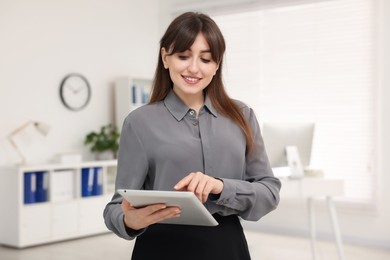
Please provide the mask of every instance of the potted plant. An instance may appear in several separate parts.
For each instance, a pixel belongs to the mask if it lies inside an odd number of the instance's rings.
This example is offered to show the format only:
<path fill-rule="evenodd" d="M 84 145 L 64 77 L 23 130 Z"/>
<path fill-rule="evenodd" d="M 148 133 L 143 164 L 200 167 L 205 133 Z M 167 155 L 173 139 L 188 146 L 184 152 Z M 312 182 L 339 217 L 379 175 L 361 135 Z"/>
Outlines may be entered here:
<path fill-rule="evenodd" d="M 99 132 L 91 132 L 86 135 L 84 142 L 85 145 L 90 145 L 90 151 L 96 154 L 96 159 L 101 160 L 109 159 L 113 159 L 117 157 L 117 152 L 119 145 L 119 137 L 120 135 L 115 125 L 109 124 L 101 127 Z"/>

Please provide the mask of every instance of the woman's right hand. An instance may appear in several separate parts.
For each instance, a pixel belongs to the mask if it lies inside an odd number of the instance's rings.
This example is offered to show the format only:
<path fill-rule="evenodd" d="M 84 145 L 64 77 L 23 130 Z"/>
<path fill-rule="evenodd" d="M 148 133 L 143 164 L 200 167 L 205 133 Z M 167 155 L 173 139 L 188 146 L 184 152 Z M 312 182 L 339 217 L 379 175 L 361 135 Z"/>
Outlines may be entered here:
<path fill-rule="evenodd" d="M 122 210 L 124 214 L 124 222 L 127 227 L 132 229 L 137 230 L 148 227 L 150 225 L 161 221 L 167 219 L 172 218 L 179 217 L 181 212 L 180 208 L 176 207 L 168 207 L 164 204 L 157 204 L 151 205 L 141 208 L 136 208 L 131 205 L 127 200 L 123 199 L 121 204 Z"/>

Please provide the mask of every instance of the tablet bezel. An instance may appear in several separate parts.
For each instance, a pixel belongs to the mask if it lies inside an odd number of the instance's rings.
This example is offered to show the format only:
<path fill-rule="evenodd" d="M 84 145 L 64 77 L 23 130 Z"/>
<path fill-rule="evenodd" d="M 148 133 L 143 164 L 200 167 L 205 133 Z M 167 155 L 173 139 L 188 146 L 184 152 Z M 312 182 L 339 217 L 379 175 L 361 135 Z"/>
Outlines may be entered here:
<path fill-rule="evenodd" d="M 219 224 L 199 200 L 194 193 L 187 191 L 168 191 L 146 190 L 118 189 L 117 192 L 135 207 L 142 207 L 153 204 L 164 203 L 168 206 L 177 206 L 181 208 L 181 212 L 180 217 L 167 219 L 158 223 L 171 224 L 191 225 L 210 226 L 216 226 Z"/>

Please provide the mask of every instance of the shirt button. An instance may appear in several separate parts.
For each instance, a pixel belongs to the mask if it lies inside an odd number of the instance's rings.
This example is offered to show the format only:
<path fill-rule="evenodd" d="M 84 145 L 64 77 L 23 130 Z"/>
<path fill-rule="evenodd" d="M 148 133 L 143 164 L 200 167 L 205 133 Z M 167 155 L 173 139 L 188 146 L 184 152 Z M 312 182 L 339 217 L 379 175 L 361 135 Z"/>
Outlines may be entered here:
<path fill-rule="evenodd" d="M 198 125 L 198 122 L 194 122 L 193 125 L 196 126 Z"/>
<path fill-rule="evenodd" d="M 194 110 L 190 110 L 190 112 L 189 112 L 191 116 L 194 116 L 195 112 Z"/>

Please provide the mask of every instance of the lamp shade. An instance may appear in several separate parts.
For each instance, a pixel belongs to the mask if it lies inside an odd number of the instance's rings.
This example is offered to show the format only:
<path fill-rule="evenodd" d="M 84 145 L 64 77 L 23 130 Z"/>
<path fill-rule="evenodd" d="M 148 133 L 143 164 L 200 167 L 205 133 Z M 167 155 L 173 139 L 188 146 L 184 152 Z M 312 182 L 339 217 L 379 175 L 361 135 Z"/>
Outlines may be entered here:
<path fill-rule="evenodd" d="M 51 127 L 47 124 L 42 122 L 29 121 L 20 127 L 15 130 L 9 135 L 8 139 L 21 158 L 21 163 L 32 163 L 37 162 L 39 155 L 45 147 L 41 145 L 48 134 Z"/>
<path fill-rule="evenodd" d="M 41 122 L 34 122 L 34 125 L 38 132 L 39 132 L 43 135 L 45 136 L 48 135 L 48 134 L 50 130 L 50 126 L 48 124 Z"/>

